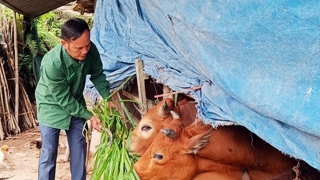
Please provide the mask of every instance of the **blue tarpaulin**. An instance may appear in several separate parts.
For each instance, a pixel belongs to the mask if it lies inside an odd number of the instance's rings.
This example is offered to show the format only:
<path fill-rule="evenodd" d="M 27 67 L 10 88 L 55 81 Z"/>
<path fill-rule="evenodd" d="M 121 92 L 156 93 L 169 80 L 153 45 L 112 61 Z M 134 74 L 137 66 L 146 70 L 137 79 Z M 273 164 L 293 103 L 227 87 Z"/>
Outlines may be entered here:
<path fill-rule="evenodd" d="M 215 126 L 222 125 L 238 124 L 244 126 L 281 151 L 296 158 L 304 160 L 312 166 L 320 170 L 320 38 L 320 0 L 284 0 L 274 1 L 238 0 L 230 1 L 214 0 L 200 1 L 138 0 L 134 1 L 120 0 L 97 0 L 91 39 L 97 46 L 101 54 L 106 75 L 112 86 L 116 87 L 129 76 L 135 74 L 135 60 L 139 58 L 143 60 L 145 73 L 176 91 L 196 86 L 203 85 L 200 90 L 187 92 L 193 95 L 198 103 L 197 107 L 199 116 L 206 122 Z"/>

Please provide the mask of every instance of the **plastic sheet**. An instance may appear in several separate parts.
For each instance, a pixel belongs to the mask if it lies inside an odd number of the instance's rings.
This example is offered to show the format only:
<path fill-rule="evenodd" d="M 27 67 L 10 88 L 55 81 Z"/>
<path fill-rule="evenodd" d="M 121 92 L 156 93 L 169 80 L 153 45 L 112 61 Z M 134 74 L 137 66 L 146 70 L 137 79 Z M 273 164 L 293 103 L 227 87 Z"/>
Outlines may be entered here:
<path fill-rule="evenodd" d="M 96 6 L 92 39 L 96 44 L 101 54 L 105 72 L 112 87 L 116 87 L 127 77 L 135 73 L 134 61 L 139 57 L 143 60 L 145 72 L 162 83 L 177 91 L 186 88 L 203 85 L 201 90 L 188 92 L 193 95 L 198 103 L 197 107 L 199 116 L 206 122 L 215 126 L 220 125 L 241 124 L 281 151 L 296 158 L 303 159 L 314 167 L 320 170 L 320 87 L 320 2 L 316 0 L 304 1 L 295 0 L 263 1 L 246 0 L 224 1 L 197 1 L 139 0 L 135 1 L 117 0 L 110 1 L 104 0 L 98 0 Z"/>

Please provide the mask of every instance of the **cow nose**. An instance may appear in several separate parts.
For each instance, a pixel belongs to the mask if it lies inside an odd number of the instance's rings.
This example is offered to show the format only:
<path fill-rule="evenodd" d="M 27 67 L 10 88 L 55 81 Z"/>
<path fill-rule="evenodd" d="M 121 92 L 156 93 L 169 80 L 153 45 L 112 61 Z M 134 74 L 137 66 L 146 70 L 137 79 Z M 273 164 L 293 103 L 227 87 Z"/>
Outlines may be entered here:
<path fill-rule="evenodd" d="M 129 150 L 129 154 L 132 155 L 134 154 L 134 151 L 130 149 Z"/>

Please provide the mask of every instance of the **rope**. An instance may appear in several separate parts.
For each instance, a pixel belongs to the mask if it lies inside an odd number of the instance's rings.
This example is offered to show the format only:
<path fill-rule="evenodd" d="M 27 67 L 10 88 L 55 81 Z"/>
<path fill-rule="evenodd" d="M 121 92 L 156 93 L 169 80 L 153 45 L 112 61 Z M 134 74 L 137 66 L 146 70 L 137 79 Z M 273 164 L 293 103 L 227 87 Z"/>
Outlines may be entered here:
<path fill-rule="evenodd" d="M 300 169 L 299 171 L 300 166 L 300 162 L 299 159 L 297 165 L 292 168 L 293 171 L 295 172 L 296 176 L 293 180 L 301 180 L 299 177 L 301 173 Z"/>
<path fill-rule="evenodd" d="M 199 89 L 201 89 L 202 85 L 198 86 L 196 86 L 189 88 L 181 90 L 175 92 L 167 93 L 153 96 L 156 98 L 163 97 L 163 96 L 167 96 L 175 94 L 182 93 L 188 91 L 193 91 Z"/>

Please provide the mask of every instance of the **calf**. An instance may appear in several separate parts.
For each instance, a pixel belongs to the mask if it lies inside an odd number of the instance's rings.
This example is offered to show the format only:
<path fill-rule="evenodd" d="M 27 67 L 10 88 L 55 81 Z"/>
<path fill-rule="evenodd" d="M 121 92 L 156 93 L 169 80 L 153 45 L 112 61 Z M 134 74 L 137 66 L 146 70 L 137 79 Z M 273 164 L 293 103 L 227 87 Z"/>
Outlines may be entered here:
<path fill-rule="evenodd" d="M 170 113 L 171 110 L 173 110 L 180 114 L 184 119 L 184 124 L 190 124 L 194 121 L 196 114 L 196 109 L 194 104 L 190 103 L 190 100 L 186 98 L 180 101 L 177 106 L 174 106 L 174 101 L 169 98 L 165 98 L 152 108 L 148 110 L 148 112 L 142 117 L 137 126 L 134 130 L 133 130 L 129 149 L 131 154 L 135 154 L 140 157 L 146 150 L 150 145 L 153 140 L 162 127 L 163 127 L 172 121 L 172 116 Z"/>
<path fill-rule="evenodd" d="M 242 179 L 248 179 L 247 173 L 242 173 L 244 169 L 248 170 L 253 180 L 268 179 L 291 169 L 297 163 L 296 160 L 285 155 L 280 152 L 256 136 L 254 136 L 246 128 L 239 126 L 222 126 L 214 129 L 208 125 L 192 125 L 184 127 L 179 119 L 175 119 L 166 127 L 160 131 L 166 134 L 159 133 L 145 153 L 134 166 L 141 179 L 198 179 L 222 179 L 227 180 Z"/>
<path fill-rule="evenodd" d="M 164 124 L 166 124 L 172 121 L 172 117 L 170 111 L 174 109 L 174 103 L 172 99 L 168 98 L 166 98 L 160 102 L 155 106 L 148 111 L 139 122 L 136 128 L 133 130 L 129 149 L 130 153 L 134 153 L 138 156 L 140 156 L 144 153 L 151 143 Z"/>
<path fill-rule="evenodd" d="M 194 144 L 193 140 L 189 141 L 186 141 L 185 136 L 189 136 L 189 133 L 183 134 L 181 126 L 183 125 L 175 120 L 170 123 L 170 129 L 165 129 L 162 131 L 172 138 L 168 138 L 165 134 L 158 134 L 157 136 L 151 145 L 138 161 L 133 165 L 141 180 L 187 180 L 194 178 L 194 179 L 199 180 L 208 178 L 218 180 L 228 180 L 235 179 L 233 173 L 237 172 L 237 175 L 240 180 L 241 172 L 241 168 L 233 167 L 227 165 L 218 163 L 209 159 L 195 156 L 192 152 L 195 148 L 199 148 L 209 140 L 211 132 L 201 135 L 202 138 L 201 143 Z M 222 171 L 228 171 L 232 173 L 220 173 Z M 195 176 L 199 174 L 198 178 Z M 168 132 L 164 131 L 168 130 Z"/>

